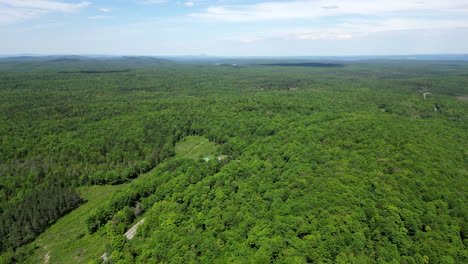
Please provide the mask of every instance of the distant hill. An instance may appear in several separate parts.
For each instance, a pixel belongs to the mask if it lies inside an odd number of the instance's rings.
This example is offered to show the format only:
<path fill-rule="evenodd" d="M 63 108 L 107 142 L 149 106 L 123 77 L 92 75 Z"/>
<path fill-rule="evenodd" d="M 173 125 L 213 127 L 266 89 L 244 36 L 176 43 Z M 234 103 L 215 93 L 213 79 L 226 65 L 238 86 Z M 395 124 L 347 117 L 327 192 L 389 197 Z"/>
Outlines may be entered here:
<path fill-rule="evenodd" d="M 258 64 L 261 66 L 274 66 L 293 67 L 341 67 L 345 65 L 333 63 L 275 63 L 273 64 Z"/>
<path fill-rule="evenodd" d="M 75 71 L 105 71 L 111 69 L 119 69 L 119 70 L 132 68 L 155 67 L 170 65 L 172 65 L 176 63 L 167 59 L 162 59 L 154 57 L 98 57 L 76 56 L 43 56 L 39 57 L 29 56 L 21 56 L 19 57 L 14 57 L 0 58 L 0 71 L 5 71 L 9 72 L 14 71 L 25 71 L 48 70 Z"/>
<path fill-rule="evenodd" d="M 23 55 L 21 56 L 0 56 L 0 62 L 4 61 L 15 62 L 15 61 L 20 62 L 25 62 L 42 61 L 40 62 L 47 61 L 68 60 L 91 59 L 91 57 L 75 55 L 57 55 L 39 56 L 27 55 Z"/>
<path fill-rule="evenodd" d="M 284 56 L 226 57 L 204 56 L 165 56 L 161 57 L 147 56 L 120 56 L 98 55 L 56 55 L 36 56 L 28 54 L 27 55 L 4 57 L 0 56 L 0 72 L 49 70 L 72 71 L 101 71 L 117 70 L 121 71 L 133 68 L 154 67 L 177 65 L 183 64 L 190 65 L 246 66 L 251 65 L 288 66 L 317 67 L 334 67 L 352 64 L 364 64 L 387 65 L 392 64 L 396 65 L 401 64 L 425 64 L 429 63 L 434 65 L 457 66 L 461 63 L 468 61 L 468 54 L 414 55 L 394 55 L 372 56 Z"/>

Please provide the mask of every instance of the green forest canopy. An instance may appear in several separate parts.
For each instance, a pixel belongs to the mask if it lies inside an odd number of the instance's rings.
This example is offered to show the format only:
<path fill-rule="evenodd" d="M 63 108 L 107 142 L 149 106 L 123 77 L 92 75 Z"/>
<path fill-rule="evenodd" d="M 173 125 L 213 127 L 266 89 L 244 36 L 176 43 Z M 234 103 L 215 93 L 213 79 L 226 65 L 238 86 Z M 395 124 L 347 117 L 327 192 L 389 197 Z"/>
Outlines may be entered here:
<path fill-rule="evenodd" d="M 42 62 L 17 64 L 2 62 L 0 68 L 21 67 L 16 72 L 0 71 L 0 210 L 0 246 L 3 262 L 38 262 L 48 253 L 51 263 L 99 261 L 101 254 L 89 249 L 104 238 L 112 263 L 143 263 L 155 261 L 165 263 L 232 263 L 464 263 L 468 262 L 467 153 L 467 110 L 468 64 L 453 66 L 428 62 L 350 64 L 339 67 L 291 67 L 264 65 L 224 66 L 156 64 L 149 66 L 135 61 L 123 71 L 122 64 L 101 64 L 86 70 L 83 66 L 63 70 L 64 62 L 60 61 L 60 70 Z M 43 250 L 45 239 L 33 240 L 43 232 L 46 237 L 60 228 L 45 229 L 87 200 L 79 196 L 80 190 L 97 190 L 99 185 L 119 185 L 100 202 L 88 201 L 93 207 L 74 215 L 83 225 L 62 238 L 64 244 L 77 249 Z M 127 241 L 122 235 L 137 219 L 146 218 L 134 239 Z M 55 223 L 66 228 L 66 220 Z M 421 95 L 430 92 L 426 99 Z"/>

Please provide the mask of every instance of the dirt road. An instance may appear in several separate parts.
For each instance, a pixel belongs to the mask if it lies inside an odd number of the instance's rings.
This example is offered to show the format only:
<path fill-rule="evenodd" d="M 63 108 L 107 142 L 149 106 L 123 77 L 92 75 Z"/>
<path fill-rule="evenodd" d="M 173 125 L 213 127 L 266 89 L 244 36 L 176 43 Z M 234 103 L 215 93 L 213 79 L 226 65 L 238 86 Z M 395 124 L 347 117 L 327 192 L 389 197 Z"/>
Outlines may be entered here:
<path fill-rule="evenodd" d="M 143 219 L 140 221 L 131 228 L 125 233 L 126 238 L 130 240 L 131 239 L 135 236 L 137 228 L 138 228 L 138 226 L 144 223 L 145 219 Z"/>

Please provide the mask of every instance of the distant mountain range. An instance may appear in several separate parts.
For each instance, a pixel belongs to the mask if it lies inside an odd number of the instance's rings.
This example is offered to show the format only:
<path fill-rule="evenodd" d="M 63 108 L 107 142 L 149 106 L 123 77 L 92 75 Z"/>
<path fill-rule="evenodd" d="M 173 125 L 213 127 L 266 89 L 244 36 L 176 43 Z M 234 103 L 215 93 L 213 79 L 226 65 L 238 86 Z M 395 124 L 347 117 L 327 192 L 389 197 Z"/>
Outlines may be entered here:
<path fill-rule="evenodd" d="M 328 67 L 345 66 L 351 64 L 373 64 L 377 65 L 382 64 L 418 64 L 422 63 L 441 64 L 448 66 L 457 66 L 468 63 L 468 54 L 430 55 L 355 56 L 314 57 L 308 56 L 298 57 L 226 57 L 204 56 L 179 56 L 169 57 L 139 56 L 119 56 L 97 55 L 49 55 L 39 56 L 27 54 L 23 54 L 20 56 L 8 56 L 0 57 L 0 72 L 37 71 L 59 70 L 63 72 L 123 72 L 135 68 L 160 67 L 178 65 L 211 65 L 235 67 L 243 67 L 251 65 L 264 66 L 285 66 L 308 67 Z"/>
<path fill-rule="evenodd" d="M 30 55 L 8 56 L 0 55 L 0 61 L 69 61 L 92 60 L 144 60 L 148 61 L 153 60 L 163 60 L 168 61 L 165 59 L 160 59 L 156 57 L 150 56 L 119 56 L 97 55 Z"/>
<path fill-rule="evenodd" d="M 49 70 L 76 71 L 99 71 L 112 69 L 121 71 L 132 68 L 151 67 L 156 67 L 176 64 L 177 63 L 166 59 L 151 57 L 114 56 L 90 56 L 68 55 L 60 56 L 53 55 L 49 56 L 28 56 L 6 57 L 0 58 L 0 71 L 14 71 Z"/>
<path fill-rule="evenodd" d="M 24 54 L 20 54 L 16 55 L 0 55 L 0 61 L 68 61 L 91 60 L 142 60 L 147 61 L 156 60 L 175 61 L 209 61 L 230 59 L 239 60 L 243 59 L 252 60 L 283 60 L 316 60 L 349 61 L 372 60 L 377 60 L 381 59 L 388 60 L 430 60 L 453 61 L 468 61 L 468 54 L 435 54 L 413 55 L 374 55 L 352 56 L 209 56 L 205 55 L 185 56 L 129 56 L 107 55 L 46 55 Z"/>

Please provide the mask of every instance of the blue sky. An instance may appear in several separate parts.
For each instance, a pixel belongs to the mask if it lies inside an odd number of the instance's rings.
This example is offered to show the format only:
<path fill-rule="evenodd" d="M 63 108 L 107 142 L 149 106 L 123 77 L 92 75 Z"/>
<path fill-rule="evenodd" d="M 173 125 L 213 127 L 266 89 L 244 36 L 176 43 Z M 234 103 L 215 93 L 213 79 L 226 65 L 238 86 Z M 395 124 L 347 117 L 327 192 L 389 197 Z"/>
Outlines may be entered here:
<path fill-rule="evenodd" d="M 203 54 L 221 56 L 321 56 L 462 53 L 468 53 L 468 0 L 276 0 L 115 0 L 111 1 L 51 0 L 0 0 L 0 55 L 28 53 L 39 54 L 98 54 L 121 55 L 194 55 Z"/>

